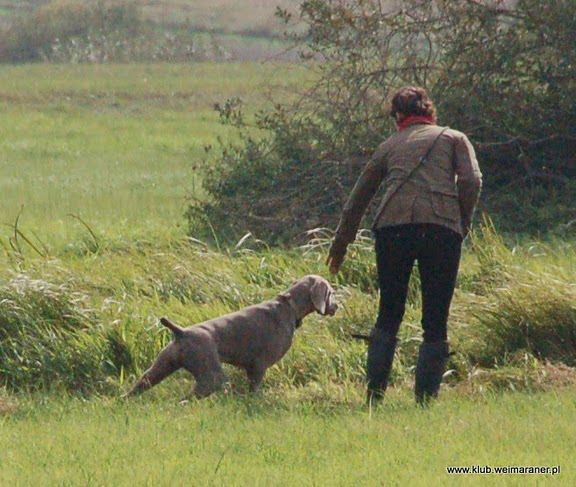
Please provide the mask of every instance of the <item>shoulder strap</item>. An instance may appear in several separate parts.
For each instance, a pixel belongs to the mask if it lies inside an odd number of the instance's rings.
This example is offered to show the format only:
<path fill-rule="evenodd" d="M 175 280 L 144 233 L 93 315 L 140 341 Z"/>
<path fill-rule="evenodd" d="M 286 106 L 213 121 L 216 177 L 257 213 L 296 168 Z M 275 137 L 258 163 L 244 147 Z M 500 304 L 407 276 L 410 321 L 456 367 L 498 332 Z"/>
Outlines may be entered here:
<path fill-rule="evenodd" d="M 403 186 L 422 165 L 428 161 L 428 158 L 435 146 L 440 137 L 450 128 L 445 126 L 435 138 L 433 142 L 430 146 L 425 154 L 420 158 L 418 162 L 411 170 L 406 177 L 402 181 L 395 191 L 395 193 Z"/>
<path fill-rule="evenodd" d="M 417 164 L 413 167 L 405 178 L 400 182 L 392 193 L 388 196 L 387 201 L 389 201 L 403 186 L 422 165 L 428 161 L 428 158 L 435 146 L 440 137 L 450 128 L 445 126 L 436 137 L 426 152 L 419 160 Z M 373 228 L 374 230 L 377 223 L 385 208 L 386 204 L 384 204 L 380 209 L 374 220 Z"/>
<path fill-rule="evenodd" d="M 427 162 L 430 155 L 440 137 L 450 128 L 445 126 L 435 138 L 433 142 L 429 147 L 426 153 L 420 158 L 418 162 L 410 171 L 406 177 L 402 181 L 398 187 L 395 192 L 399 190 L 412 176 L 423 164 Z"/>
<path fill-rule="evenodd" d="M 430 146 L 426 153 L 420 160 L 418 164 L 410 173 L 414 172 L 417 167 L 426 162 L 427 162 L 428 158 L 435 146 L 440 137 L 450 128 L 448 127 L 444 127 L 438 135 Z"/>

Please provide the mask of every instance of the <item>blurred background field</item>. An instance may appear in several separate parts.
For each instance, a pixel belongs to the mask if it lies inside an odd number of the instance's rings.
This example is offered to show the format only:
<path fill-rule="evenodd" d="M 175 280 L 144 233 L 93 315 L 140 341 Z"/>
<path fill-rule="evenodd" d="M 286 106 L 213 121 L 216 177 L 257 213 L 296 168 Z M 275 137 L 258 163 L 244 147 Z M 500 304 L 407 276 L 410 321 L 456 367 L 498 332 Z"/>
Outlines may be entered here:
<path fill-rule="evenodd" d="M 91 31 L 92 35 L 120 31 L 128 26 L 132 36 L 146 30 L 148 39 L 153 38 L 177 39 L 179 43 L 194 46 L 193 57 L 226 60 L 297 59 L 297 54 L 290 50 L 291 43 L 283 36 L 285 29 L 274 15 L 278 7 L 296 13 L 300 2 L 296 0 L 251 0 L 239 2 L 228 0 L 196 0 L 192 1 L 170 0 L 129 0 L 84 2 L 80 0 L 25 0 L 19 1 L 5 0 L 0 3 L 0 58 L 10 56 L 10 42 L 17 42 L 16 51 L 21 47 L 46 49 L 50 45 L 64 46 L 71 33 L 77 38 L 84 28 Z M 107 26 L 100 26 L 91 19 L 90 26 L 82 27 L 84 21 L 96 11 L 94 18 L 104 19 Z M 34 58 L 37 54 L 20 50 L 13 55 L 22 58 Z M 109 13 L 115 9 L 123 17 L 118 24 L 119 17 Z M 29 21 L 34 24 L 36 32 L 30 32 Z M 290 27 L 290 32 L 299 32 L 299 27 Z M 166 47 L 175 44 L 169 41 L 162 44 Z"/>
<path fill-rule="evenodd" d="M 306 81 L 306 73 L 296 66 L 254 63 L 198 63 L 189 65 L 157 64 L 135 65 L 38 65 L 4 66 L 0 68 L 0 109 L 3 115 L 0 121 L 0 179 L 2 186 L 0 209 L 4 224 L 13 222 L 22 209 L 21 225 L 22 231 L 33 231 L 48 245 L 63 245 L 79 234 L 76 222 L 67 215 L 72 213 L 81 217 L 99 233 L 119 237 L 185 233 L 183 214 L 186 196 L 201 197 L 200 179 L 206 158 L 205 146 L 217 146 L 219 137 L 229 140 L 233 135 L 233 130 L 220 124 L 214 105 L 230 97 L 243 97 L 256 110 L 272 103 L 275 92 L 286 98 L 294 87 Z M 0 231 L 4 239 L 11 232 L 5 225 Z"/>
<path fill-rule="evenodd" d="M 229 0 L 196 0 L 192 1 L 178 0 L 136 0 L 135 3 L 141 7 L 145 18 L 160 25 L 183 24 L 202 30 L 214 30 L 229 33 L 263 33 L 269 35 L 278 35 L 278 24 L 274 17 L 274 13 L 277 7 L 296 9 L 300 2 L 296 0 L 245 0 L 241 2 L 233 2 Z M 0 13 L 6 18 L 4 22 L 9 22 L 10 18 L 20 14 L 34 7 L 49 3 L 49 0 L 1 0 L 0 5 Z"/>

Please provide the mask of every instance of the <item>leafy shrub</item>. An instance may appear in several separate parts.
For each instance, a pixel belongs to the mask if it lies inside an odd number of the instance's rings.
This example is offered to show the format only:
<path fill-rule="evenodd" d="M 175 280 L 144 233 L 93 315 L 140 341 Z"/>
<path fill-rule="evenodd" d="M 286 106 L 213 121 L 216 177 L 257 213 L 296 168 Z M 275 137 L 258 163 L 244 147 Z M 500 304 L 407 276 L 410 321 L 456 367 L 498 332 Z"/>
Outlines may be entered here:
<path fill-rule="evenodd" d="M 484 205 L 485 210 L 490 212 L 498 228 L 511 232 L 541 236 L 549 235 L 572 239 L 576 236 L 576 214 L 573 195 L 576 194 L 576 178 L 562 178 L 544 179 L 523 180 L 519 179 L 486 194 Z"/>
<path fill-rule="evenodd" d="M 399 7 L 384 8 L 380 0 L 315 0 L 302 3 L 301 19 L 308 27 L 302 52 L 317 72 L 313 86 L 295 103 L 277 106 L 256 116 L 255 125 L 267 134 L 258 138 L 242 115 L 242 107 L 233 101 L 218 108 L 224 120 L 241 128 L 241 144 L 225 146 L 216 165 L 203 181 L 209 200 L 193 203 L 188 213 L 191 234 L 209 236 L 213 229 L 234 239 L 247 230 L 270 242 L 282 242 L 315 227 L 334 227 L 347 196 L 367 157 L 394 127 L 384 111 L 390 94 L 402 85 L 413 84 L 427 86 L 439 108 L 440 121 L 466 132 L 475 144 L 485 176 L 485 194 L 514 183 L 521 201 L 526 201 L 527 189 L 544 184 L 557 192 L 570 195 L 570 181 L 576 174 L 576 112 L 571 97 L 576 81 L 576 50 L 567 48 L 576 42 L 576 4 L 569 0 L 551 2 L 536 0 L 469 2 L 408 0 Z M 549 225 L 568 224 L 574 215 L 574 199 L 566 196 L 551 218 L 541 214 L 540 209 L 554 202 L 549 198 L 533 197 L 527 206 L 538 208 L 527 224 L 520 219 L 506 217 L 511 213 L 506 205 L 489 205 L 503 214 L 501 221 L 511 229 L 538 231 Z"/>
<path fill-rule="evenodd" d="M 459 290 L 466 295 L 456 297 L 456 309 L 451 313 L 456 322 L 464 325 L 458 332 L 459 349 L 475 365 L 490 367 L 500 367 L 513 366 L 517 357 L 527 354 L 543 362 L 563 363 L 572 366 L 576 365 L 576 286 L 574 282 L 574 269 L 568 263 L 574 259 L 574 247 L 569 243 L 561 250 L 542 243 L 530 243 L 510 248 L 487 220 L 482 227 L 472 235 L 469 248 L 474 259 L 461 274 Z"/>

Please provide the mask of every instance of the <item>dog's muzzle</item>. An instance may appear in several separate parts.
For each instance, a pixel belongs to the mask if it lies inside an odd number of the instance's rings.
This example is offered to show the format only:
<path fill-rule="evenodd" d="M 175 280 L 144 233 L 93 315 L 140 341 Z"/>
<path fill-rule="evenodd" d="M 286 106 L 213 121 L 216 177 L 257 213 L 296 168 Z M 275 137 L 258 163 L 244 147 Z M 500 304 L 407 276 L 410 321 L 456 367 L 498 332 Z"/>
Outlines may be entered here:
<path fill-rule="evenodd" d="M 330 316 L 334 316 L 338 308 L 338 305 L 335 303 L 331 303 L 328 307 L 327 305 L 324 315 Z"/>

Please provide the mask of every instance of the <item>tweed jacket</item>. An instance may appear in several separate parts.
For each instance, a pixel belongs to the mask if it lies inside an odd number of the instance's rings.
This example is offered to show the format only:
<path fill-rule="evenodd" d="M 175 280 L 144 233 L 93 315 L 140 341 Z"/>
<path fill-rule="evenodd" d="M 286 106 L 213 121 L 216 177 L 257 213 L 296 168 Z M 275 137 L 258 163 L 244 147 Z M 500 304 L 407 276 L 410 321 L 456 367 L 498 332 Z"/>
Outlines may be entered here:
<path fill-rule="evenodd" d="M 473 147 L 464 133 L 451 129 L 430 124 L 416 123 L 392 135 L 378 147 L 360 175 L 345 206 L 336 232 L 335 241 L 342 245 L 346 245 L 354 240 L 363 215 L 370 201 L 383 182 L 384 190 L 373 225 L 373 229 L 394 225 L 413 223 L 432 223 L 442 225 L 464 236 L 468 233 L 482 185 L 482 176 Z M 431 148 L 434 145 L 425 162 L 419 165 L 419 161 Z"/>

